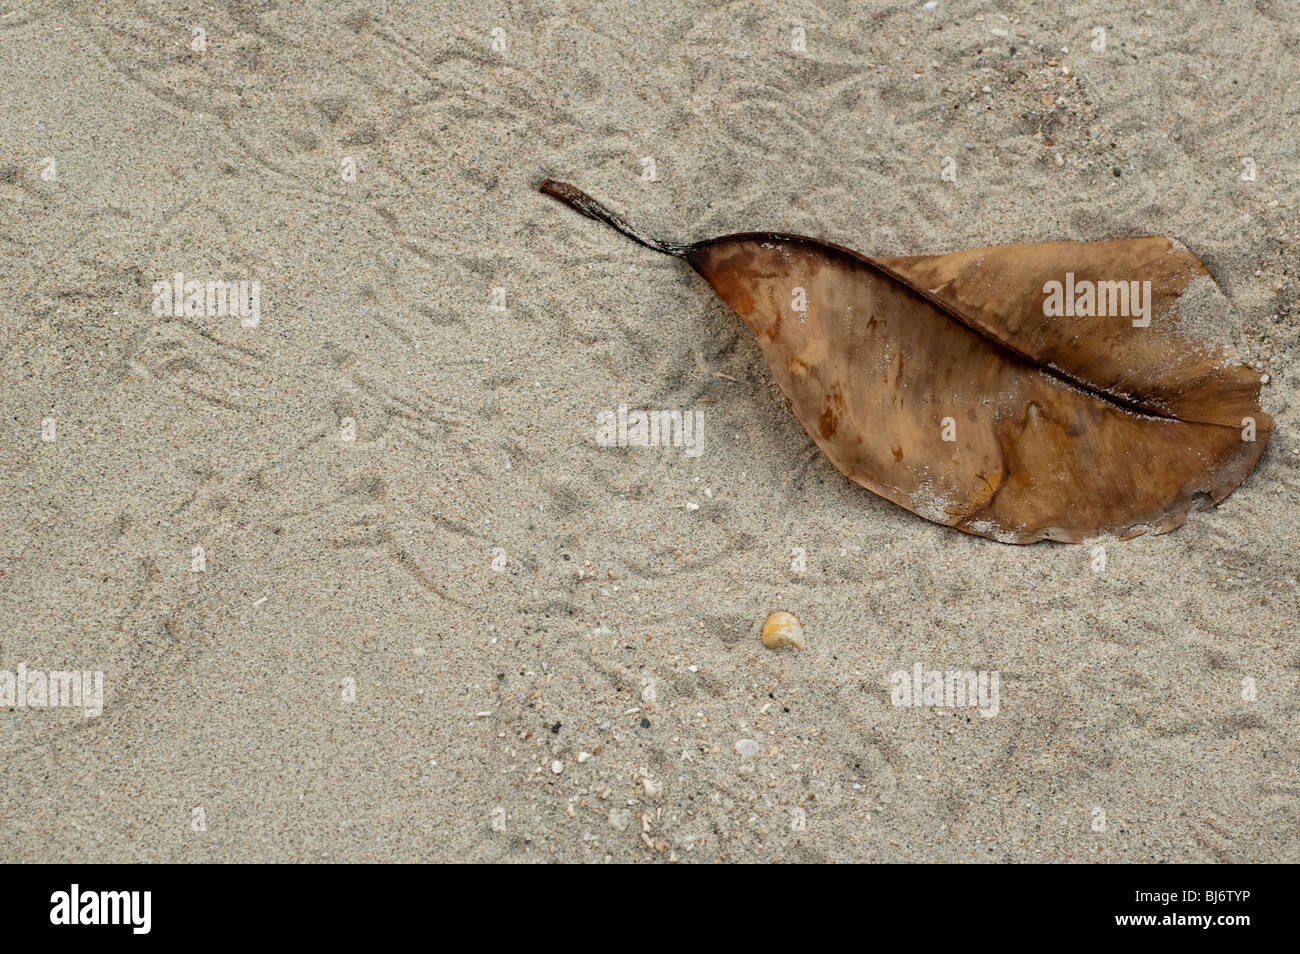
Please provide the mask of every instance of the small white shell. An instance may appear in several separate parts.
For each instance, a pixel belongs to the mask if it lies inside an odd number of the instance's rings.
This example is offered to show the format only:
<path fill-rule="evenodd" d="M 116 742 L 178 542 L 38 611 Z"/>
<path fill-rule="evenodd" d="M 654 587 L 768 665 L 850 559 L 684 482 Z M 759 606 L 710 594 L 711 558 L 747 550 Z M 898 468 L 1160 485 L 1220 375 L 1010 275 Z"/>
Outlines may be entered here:
<path fill-rule="evenodd" d="M 770 649 L 778 649 L 790 645 L 801 651 L 806 648 L 803 629 L 798 619 L 788 612 L 775 612 L 768 617 L 763 627 L 761 637 L 764 646 Z"/>
<path fill-rule="evenodd" d="M 752 758 L 758 754 L 760 750 L 758 743 L 751 739 L 746 738 L 738 740 L 735 744 L 735 749 L 740 756 L 745 759 Z"/>

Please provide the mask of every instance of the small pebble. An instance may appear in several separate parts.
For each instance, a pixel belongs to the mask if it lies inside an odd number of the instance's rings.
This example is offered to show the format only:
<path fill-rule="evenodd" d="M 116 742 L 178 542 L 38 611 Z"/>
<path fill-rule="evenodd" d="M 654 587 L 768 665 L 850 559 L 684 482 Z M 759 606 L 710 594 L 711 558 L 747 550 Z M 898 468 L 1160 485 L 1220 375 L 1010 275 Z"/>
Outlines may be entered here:
<path fill-rule="evenodd" d="M 777 649 L 789 646 L 801 651 L 806 648 L 803 629 L 798 619 L 790 613 L 778 611 L 768 617 L 762 629 L 761 638 L 763 645 L 770 649 Z"/>
<path fill-rule="evenodd" d="M 552 762 L 551 768 L 553 773 L 557 775 L 561 774 L 563 770 L 563 763 L 558 760 Z"/>

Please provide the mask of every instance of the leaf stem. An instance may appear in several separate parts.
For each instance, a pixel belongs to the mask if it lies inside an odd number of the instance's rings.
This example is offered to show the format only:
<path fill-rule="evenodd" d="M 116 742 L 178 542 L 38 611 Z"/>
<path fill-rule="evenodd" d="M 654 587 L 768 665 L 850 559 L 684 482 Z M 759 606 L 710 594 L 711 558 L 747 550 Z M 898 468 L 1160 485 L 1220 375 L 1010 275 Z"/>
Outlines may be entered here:
<path fill-rule="evenodd" d="M 634 229 L 621 217 L 581 190 L 569 184 L 547 179 L 540 184 L 540 191 L 553 197 L 585 216 L 605 223 L 644 247 L 666 254 L 683 258 L 691 246 L 663 242 L 646 236 Z"/>

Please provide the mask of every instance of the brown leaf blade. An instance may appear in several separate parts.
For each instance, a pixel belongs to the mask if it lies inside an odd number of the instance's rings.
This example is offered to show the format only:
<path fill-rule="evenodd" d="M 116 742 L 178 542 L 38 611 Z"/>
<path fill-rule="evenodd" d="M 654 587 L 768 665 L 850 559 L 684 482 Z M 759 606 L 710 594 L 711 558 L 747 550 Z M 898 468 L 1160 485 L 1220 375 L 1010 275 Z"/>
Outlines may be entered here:
<path fill-rule="evenodd" d="M 642 238 L 618 219 L 616 227 L 648 247 L 682 255 L 750 327 L 779 386 L 804 429 L 838 470 L 862 486 L 929 520 L 1005 542 L 1080 541 L 1102 535 L 1132 536 L 1149 529 L 1160 534 L 1183 524 L 1189 511 L 1221 502 L 1251 472 L 1272 432 L 1272 419 L 1258 407 L 1259 376 L 1226 362 L 1222 349 L 1190 336 L 1179 325 L 1178 306 L 1189 288 L 1213 279 L 1198 258 L 1165 238 L 1012 246 L 876 261 L 835 245 L 799 236 L 748 232 L 684 246 L 667 246 Z M 1150 321 L 1114 315 L 1045 316 L 1045 283 L 1064 280 L 1067 272 L 1078 282 L 1149 282 Z M 595 219 L 613 215 L 597 205 L 579 209 Z"/>
<path fill-rule="evenodd" d="M 1259 376 L 1244 367 L 1226 364 L 1223 347 L 1193 336 L 1181 327 L 1179 305 L 1191 286 L 1194 298 L 1214 297 L 1226 304 L 1208 268 L 1189 250 L 1165 237 L 1152 236 L 1123 240 L 997 246 L 932 256 L 881 259 L 876 264 L 932 298 L 966 323 L 1039 364 L 1058 368 L 1091 387 L 1163 416 L 1240 427 L 1243 417 L 1258 413 Z M 1127 303 L 1133 282 L 1150 282 L 1148 324 L 1139 326 L 1114 315 L 1045 316 L 1043 287 L 1051 281 L 1063 284 L 1068 274 L 1076 287 L 1088 282 L 1111 306 Z"/>

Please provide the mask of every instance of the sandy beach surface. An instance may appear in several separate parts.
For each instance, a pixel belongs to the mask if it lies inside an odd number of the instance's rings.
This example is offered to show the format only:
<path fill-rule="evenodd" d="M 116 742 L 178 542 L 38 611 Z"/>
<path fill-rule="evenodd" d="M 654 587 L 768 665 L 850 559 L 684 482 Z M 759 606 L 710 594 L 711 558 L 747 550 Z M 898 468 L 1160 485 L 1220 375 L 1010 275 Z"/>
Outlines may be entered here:
<path fill-rule="evenodd" d="M 5 861 L 1294 862 L 1300 859 L 1299 439 L 1300 9 L 1281 0 L 1126 3 L 403 2 L 9 3 L 0 19 L 0 670 L 102 672 L 102 714 L 40 704 L 0 708 L 0 855 Z M 793 419 L 747 328 L 683 262 L 643 249 L 536 192 L 544 175 L 573 182 L 668 241 L 768 229 L 812 235 L 883 257 L 1018 242 L 1168 234 L 1210 265 L 1233 305 L 1218 335 L 1261 372 L 1277 430 L 1255 472 L 1222 505 L 1169 534 L 1089 545 L 1006 546 L 929 523 L 842 478 Z M 997 715 L 966 707 L 893 705 L 892 674 L 917 668 L 998 673 Z M 621 406 L 699 412 L 698 449 L 601 447 L 597 420 Z M 185 280 L 259 283 L 256 310 L 178 315 L 158 297 L 177 274 Z M 758 631 L 775 609 L 802 619 L 806 651 L 764 649 Z"/>

